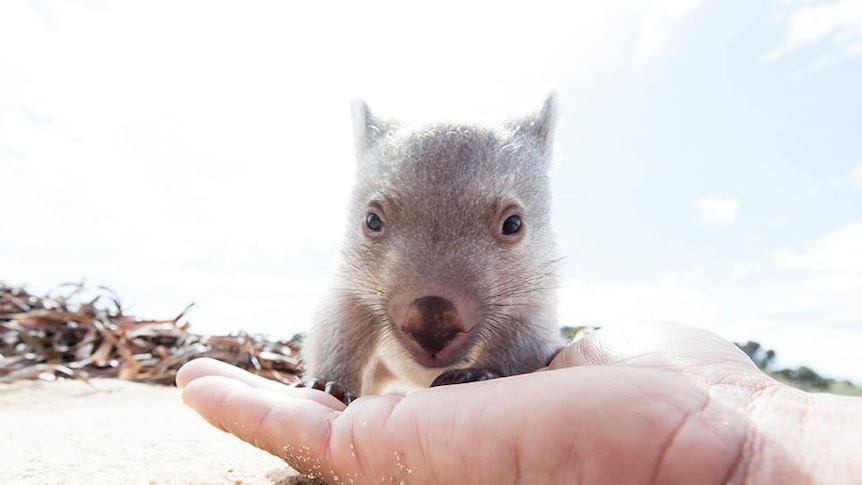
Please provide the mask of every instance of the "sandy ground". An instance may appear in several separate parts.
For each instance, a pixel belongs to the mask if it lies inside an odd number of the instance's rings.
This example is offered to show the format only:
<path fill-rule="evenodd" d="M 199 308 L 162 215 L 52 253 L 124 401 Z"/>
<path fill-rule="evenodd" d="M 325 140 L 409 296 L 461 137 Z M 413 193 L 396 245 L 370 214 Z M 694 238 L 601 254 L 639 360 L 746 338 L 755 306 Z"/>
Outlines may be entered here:
<path fill-rule="evenodd" d="M 177 388 L 139 384 L 113 379 L 91 380 L 93 388 L 82 381 L 64 380 L 55 382 L 27 381 L 0 385 L 0 484 L 133 484 L 152 485 L 175 484 L 275 484 L 282 485 L 302 483 L 281 460 L 212 427 L 181 402 L 180 392 Z"/>

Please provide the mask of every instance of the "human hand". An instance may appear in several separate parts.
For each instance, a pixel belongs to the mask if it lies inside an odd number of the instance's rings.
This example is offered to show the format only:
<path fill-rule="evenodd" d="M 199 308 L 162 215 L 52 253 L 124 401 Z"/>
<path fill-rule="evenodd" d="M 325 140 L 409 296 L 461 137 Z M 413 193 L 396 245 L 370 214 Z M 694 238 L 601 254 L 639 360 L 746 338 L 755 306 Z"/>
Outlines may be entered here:
<path fill-rule="evenodd" d="M 660 323 L 647 323 L 615 330 L 605 328 L 567 346 L 544 371 L 482 382 L 432 388 L 401 396 L 365 396 L 347 407 L 324 392 L 286 387 L 213 360 L 197 359 L 183 367 L 177 377 L 185 401 L 212 424 L 287 461 L 294 469 L 329 483 L 591 483 L 741 483 L 751 477 L 753 417 L 763 405 L 762 397 L 784 391 L 783 386 L 763 375 L 739 349 L 719 337 L 696 328 Z"/>

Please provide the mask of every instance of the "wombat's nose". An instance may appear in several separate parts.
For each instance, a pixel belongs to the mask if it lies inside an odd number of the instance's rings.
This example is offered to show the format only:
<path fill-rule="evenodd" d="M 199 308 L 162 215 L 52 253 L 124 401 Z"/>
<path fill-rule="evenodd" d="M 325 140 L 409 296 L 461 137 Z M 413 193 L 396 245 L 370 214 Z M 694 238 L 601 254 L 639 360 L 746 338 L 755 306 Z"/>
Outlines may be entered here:
<path fill-rule="evenodd" d="M 426 296 L 414 300 L 409 307 L 402 329 L 410 335 L 423 349 L 432 354 L 436 354 L 442 350 L 460 333 L 464 332 L 462 321 L 454 305 L 447 299 L 437 296 Z"/>

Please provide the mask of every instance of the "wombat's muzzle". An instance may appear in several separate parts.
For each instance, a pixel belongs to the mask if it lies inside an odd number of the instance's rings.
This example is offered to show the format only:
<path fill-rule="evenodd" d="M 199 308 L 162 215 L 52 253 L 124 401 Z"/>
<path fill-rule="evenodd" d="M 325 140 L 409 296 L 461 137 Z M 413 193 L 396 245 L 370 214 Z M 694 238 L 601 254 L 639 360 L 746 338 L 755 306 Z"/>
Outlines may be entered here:
<path fill-rule="evenodd" d="M 466 332 L 462 319 L 452 302 L 442 297 L 436 296 L 425 296 L 414 300 L 410 305 L 401 329 L 426 352 L 432 356 L 436 355 L 448 346 L 458 335 Z"/>

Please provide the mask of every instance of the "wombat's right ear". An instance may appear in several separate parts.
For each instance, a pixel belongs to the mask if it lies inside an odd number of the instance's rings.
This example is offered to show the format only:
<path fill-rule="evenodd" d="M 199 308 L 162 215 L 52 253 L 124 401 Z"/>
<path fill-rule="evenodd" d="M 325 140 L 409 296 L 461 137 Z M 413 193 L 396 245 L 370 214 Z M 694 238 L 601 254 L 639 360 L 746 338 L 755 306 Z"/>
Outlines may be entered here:
<path fill-rule="evenodd" d="M 553 142 L 553 133 L 556 122 L 557 97 L 555 92 L 551 92 L 545 100 L 540 110 L 526 117 L 510 121 L 506 124 L 514 129 L 516 133 L 525 134 L 537 141 L 544 155 L 546 160 L 550 160 L 552 154 Z"/>
<path fill-rule="evenodd" d="M 352 102 L 352 112 L 355 143 L 357 155 L 363 154 L 391 129 L 390 124 L 385 121 L 375 117 L 371 112 L 366 102 L 362 100 L 356 100 Z"/>

